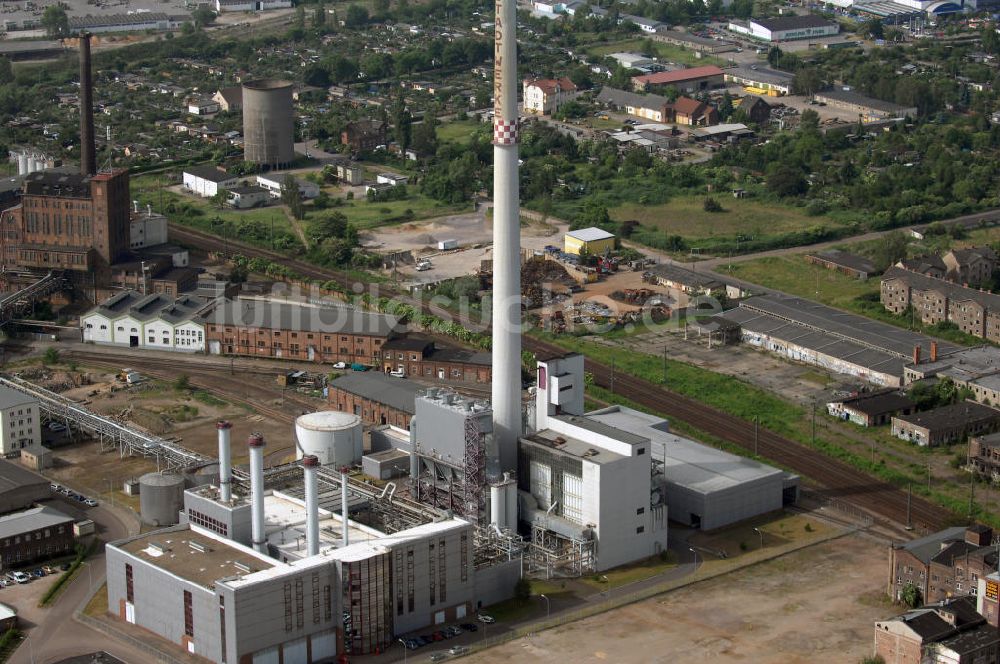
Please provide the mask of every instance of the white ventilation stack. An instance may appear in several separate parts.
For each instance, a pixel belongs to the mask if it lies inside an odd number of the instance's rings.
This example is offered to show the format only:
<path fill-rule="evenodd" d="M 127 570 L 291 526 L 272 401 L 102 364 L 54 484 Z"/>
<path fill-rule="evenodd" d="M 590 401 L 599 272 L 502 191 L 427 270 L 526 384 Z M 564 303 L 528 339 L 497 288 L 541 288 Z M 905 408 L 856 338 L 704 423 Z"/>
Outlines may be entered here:
<path fill-rule="evenodd" d="M 517 442 L 521 427 L 521 355 L 519 169 L 516 45 L 516 0 L 497 0 L 495 22 L 494 121 L 494 189 L 492 353 L 493 364 L 492 401 L 494 428 L 502 471 L 516 470 L 517 462 Z"/>
<path fill-rule="evenodd" d="M 227 421 L 217 421 L 218 439 L 219 473 L 219 480 L 220 500 L 226 503 L 230 502 L 232 497 L 231 490 L 232 481 L 231 460 L 231 432 L 232 424 Z"/>
<path fill-rule="evenodd" d="M 266 544 L 264 498 L 263 459 L 263 450 L 265 443 L 263 435 L 256 432 L 250 435 L 248 442 L 250 461 L 252 546 L 256 551 L 266 554 L 267 550 Z"/>
<path fill-rule="evenodd" d="M 341 473 L 341 491 L 342 513 L 342 524 L 343 546 L 349 546 L 349 514 L 348 491 L 348 479 L 346 473 Z"/>
<path fill-rule="evenodd" d="M 320 464 L 318 457 L 314 455 L 303 456 L 302 462 L 304 471 L 304 481 L 306 512 L 306 537 L 308 556 L 314 556 L 319 553 L 319 511 L 317 471 Z"/>

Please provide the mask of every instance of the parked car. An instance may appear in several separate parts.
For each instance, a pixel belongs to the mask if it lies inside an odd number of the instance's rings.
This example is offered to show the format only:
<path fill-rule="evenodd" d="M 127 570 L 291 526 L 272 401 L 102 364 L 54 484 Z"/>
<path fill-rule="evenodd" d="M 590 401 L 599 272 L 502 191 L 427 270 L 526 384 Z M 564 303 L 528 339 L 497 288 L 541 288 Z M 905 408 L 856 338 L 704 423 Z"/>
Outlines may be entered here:
<path fill-rule="evenodd" d="M 42 578 L 46 575 L 44 571 L 40 568 L 36 568 L 38 569 L 33 570 L 32 575 L 36 578 Z"/>
<path fill-rule="evenodd" d="M 409 650 L 415 650 L 419 648 L 420 644 L 414 639 L 407 639 L 403 641 L 404 647 Z"/>
<path fill-rule="evenodd" d="M 16 583 L 21 584 L 25 584 L 31 581 L 31 577 L 23 572 L 18 571 L 12 573 L 13 579 Z"/>
<path fill-rule="evenodd" d="M 486 614 L 478 614 L 477 617 L 478 620 L 486 624 L 492 624 L 496 622 L 493 617 Z"/>
<path fill-rule="evenodd" d="M 45 573 L 47 575 L 51 574 L 55 572 L 55 570 L 52 566 L 46 565 L 42 565 L 42 569 Z"/>
<path fill-rule="evenodd" d="M 459 626 L 463 629 L 469 632 L 475 632 L 478 630 L 478 626 L 472 623 L 464 623 Z"/>
<path fill-rule="evenodd" d="M 449 654 L 454 655 L 461 655 L 466 654 L 469 650 L 466 646 L 456 645 L 449 649 Z"/>
<path fill-rule="evenodd" d="M 437 652 L 431 654 L 429 658 L 431 662 L 439 662 L 444 661 L 448 656 L 444 653 Z"/>
<path fill-rule="evenodd" d="M 98 506 L 98 501 L 88 498 L 84 501 L 86 505 L 90 507 L 94 507 Z"/>
<path fill-rule="evenodd" d="M 443 631 L 437 631 L 432 634 L 432 640 L 436 642 L 445 640 L 446 636 L 445 638 Z"/>
<path fill-rule="evenodd" d="M 333 364 L 332 368 L 334 369 L 343 370 L 347 368 L 347 364 L 344 362 L 338 362 L 334 364 Z"/>
<path fill-rule="evenodd" d="M 453 625 L 443 630 L 452 637 L 458 636 L 463 633 L 463 629 L 457 625 Z"/>
<path fill-rule="evenodd" d="M 404 370 L 398 369 L 396 370 L 390 371 L 389 375 L 394 377 L 401 378 L 405 378 L 406 375 Z"/>
<path fill-rule="evenodd" d="M 71 564 L 67 562 L 63 562 L 58 568 L 62 571 L 67 571 L 71 568 Z"/>

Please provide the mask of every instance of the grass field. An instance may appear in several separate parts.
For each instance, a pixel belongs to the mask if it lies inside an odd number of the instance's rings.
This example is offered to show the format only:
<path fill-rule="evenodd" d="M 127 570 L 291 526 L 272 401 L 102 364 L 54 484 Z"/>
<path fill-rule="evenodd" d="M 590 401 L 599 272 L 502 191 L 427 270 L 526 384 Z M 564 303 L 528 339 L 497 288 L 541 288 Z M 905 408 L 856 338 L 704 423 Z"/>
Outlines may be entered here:
<path fill-rule="evenodd" d="M 407 199 L 398 201 L 370 202 L 363 198 L 347 201 L 345 206 L 318 211 L 308 210 L 306 224 L 319 220 L 336 211 L 343 213 L 351 224 L 361 230 L 407 221 L 436 217 L 456 213 L 465 208 L 446 205 L 416 192 L 415 188 L 409 187 L 410 194 Z"/>
<path fill-rule="evenodd" d="M 819 301 L 829 305 L 841 308 L 851 308 L 855 299 L 860 296 L 879 292 L 879 282 L 877 278 L 864 281 L 853 279 L 844 274 L 805 262 L 803 254 L 795 254 L 744 261 L 721 267 L 716 271 L 757 284 Z"/>
<path fill-rule="evenodd" d="M 690 65 L 720 65 L 725 62 L 721 59 L 709 56 L 701 57 L 695 52 L 676 45 L 652 42 L 652 47 L 659 59 Z M 586 47 L 584 51 L 593 56 L 606 56 L 612 53 L 623 52 L 642 52 L 649 40 L 642 38 L 633 38 L 625 40 L 603 43 Z"/>
<path fill-rule="evenodd" d="M 489 125 L 474 120 L 468 119 L 466 120 L 451 120 L 443 123 L 438 126 L 436 131 L 439 142 L 444 143 L 450 143 L 467 144 L 471 136 L 478 131 L 489 131 Z"/>
<path fill-rule="evenodd" d="M 705 196 L 678 196 L 661 205 L 649 206 L 627 203 L 608 210 L 615 221 L 635 220 L 646 226 L 655 227 L 669 234 L 681 235 L 688 239 L 730 237 L 741 235 L 761 236 L 806 229 L 820 224 L 821 220 L 807 215 L 801 210 L 753 200 L 716 195 L 716 199 L 726 211 L 713 213 L 704 211 L 703 207 Z"/>

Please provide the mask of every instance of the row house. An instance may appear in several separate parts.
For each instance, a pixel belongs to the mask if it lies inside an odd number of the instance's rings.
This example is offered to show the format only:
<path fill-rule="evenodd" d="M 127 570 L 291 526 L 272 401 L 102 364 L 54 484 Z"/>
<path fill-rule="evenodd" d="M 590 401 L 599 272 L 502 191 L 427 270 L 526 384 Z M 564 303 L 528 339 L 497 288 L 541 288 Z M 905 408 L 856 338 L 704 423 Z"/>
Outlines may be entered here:
<path fill-rule="evenodd" d="M 382 368 L 385 373 L 395 372 L 410 377 L 422 377 L 429 380 L 454 381 L 490 384 L 492 377 L 492 358 L 490 353 L 451 348 L 437 348 L 432 340 L 416 337 L 398 337 L 383 343 L 382 358 Z"/>
<path fill-rule="evenodd" d="M 206 317 L 205 330 L 208 352 L 213 354 L 276 358 L 324 363 L 342 363 L 372 366 L 380 364 L 383 343 L 397 336 L 397 318 L 364 312 L 349 306 L 329 306 L 247 298 L 238 298 L 223 303 Z"/>
<path fill-rule="evenodd" d="M 995 342 L 1000 342 L 1000 296 L 989 292 L 958 285 L 944 279 L 918 273 L 899 266 L 888 268 L 882 278 L 880 299 L 885 309 L 899 316 L 912 307 L 912 315 L 928 326 L 949 321 L 968 334 Z"/>
<path fill-rule="evenodd" d="M 911 585 L 920 591 L 920 596 L 928 602 L 964 595 L 977 594 L 978 580 L 996 569 L 996 548 L 992 546 L 992 529 L 981 524 L 968 527 L 960 526 L 951 527 L 905 543 L 893 544 L 890 548 L 888 594 L 895 601 L 902 601 L 905 588 Z"/>

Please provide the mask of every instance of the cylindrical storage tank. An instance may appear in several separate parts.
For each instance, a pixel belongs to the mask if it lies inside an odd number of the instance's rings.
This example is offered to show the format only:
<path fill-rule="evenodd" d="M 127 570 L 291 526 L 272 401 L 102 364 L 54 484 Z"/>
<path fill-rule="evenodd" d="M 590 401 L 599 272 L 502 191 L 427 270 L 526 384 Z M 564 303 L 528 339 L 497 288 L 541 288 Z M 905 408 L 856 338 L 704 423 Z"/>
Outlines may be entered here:
<path fill-rule="evenodd" d="M 28 167 L 29 158 L 27 152 L 22 152 L 17 154 L 18 166 L 18 175 L 25 175 L 29 174 Z"/>
<path fill-rule="evenodd" d="M 157 473 L 153 472 L 142 476 L 140 480 L 140 510 L 143 523 L 154 526 L 166 526 L 178 524 L 178 514 L 183 508 L 183 495 L 185 487 L 185 479 L 183 475 L 171 473 Z"/>
<path fill-rule="evenodd" d="M 195 466 L 185 469 L 186 488 L 193 488 L 210 484 L 218 484 L 219 478 L 219 464 L 216 462 L 210 462 L 199 466 Z"/>
<path fill-rule="evenodd" d="M 320 411 L 299 416 L 295 425 L 297 440 L 297 458 L 301 459 L 304 455 L 315 455 L 323 466 L 331 466 L 336 468 L 353 465 L 360 462 L 363 452 L 363 428 L 361 418 L 357 415 L 336 411 Z"/>
<path fill-rule="evenodd" d="M 512 530 L 516 530 L 518 526 L 518 491 L 516 482 L 511 482 L 505 485 L 506 489 L 506 513 L 507 527 Z"/>
<path fill-rule="evenodd" d="M 506 511 L 506 485 L 494 485 L 490 487 L 491 508 L 490 517 L 490 523 L 502 529 L 507 528 Z"/>
<path fill-rule="evenodd" d="M 243 83 L 243 125 L 245 160 L 257 164 L 277 168 L 290 165 L 294 158 L 294 122 L 292 96 L 292 82 L 275 79 L 262 79 Z"/>
<path fill-rule="evenodd" d="M 40 170 L 37 157 L 33 153 L 28 156 L 28 163 L 27 172 L 32 173 L 36 172 Z"/>

